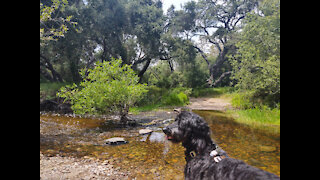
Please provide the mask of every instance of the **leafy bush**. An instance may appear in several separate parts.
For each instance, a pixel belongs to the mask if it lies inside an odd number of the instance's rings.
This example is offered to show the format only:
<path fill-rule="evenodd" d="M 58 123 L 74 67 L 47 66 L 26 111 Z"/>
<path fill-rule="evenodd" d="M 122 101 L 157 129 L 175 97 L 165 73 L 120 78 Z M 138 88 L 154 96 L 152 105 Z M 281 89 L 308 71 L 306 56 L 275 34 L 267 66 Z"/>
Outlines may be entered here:
<path fill-rule="evenodd" d="M 165 88 L 161 88 L 154 86 L 150 86 L 146 88 L 148 89 L 148 91 L 142 99 L 138 102 L 136 104 L 138 107 L 138 109 L 143 111 L 146 110 L 150 110 L 161 107 L 168 106 L 183 106 L 189 103 L 189 97 L 193 89 L 189 88 L 177 88 L 171 89 L 169 90 Z"/>
<path fill-rule="evenodd" d="M 241 109 L 247 109 L 256 108 L 261 108 L 265 106 L 272 108 L 280 108 L 280 102 L 276 101 L 276 99 L 274 98 L 280 99 L 280 97 L 278 98 L 275 96 L 268 95 L 264 95 L 257 93 L 258 92 L 254 90 L 248 91 L 250 90 L 246 91 L 241 91 L 235 92 L 231 94 L 232 98 L 231 102 L 234 108 L 235 107 Z"/>
<path fill-rule="evenodd" d="M 172 93 L 167 96 L 164 97 L 162 101 L 163 106 L 164 105 L 171 106 L 177 105 L 175 106 L 182 106 L 186 104 L 188 104 L 189 101 L 187 95 L 182 92 L 178 93 L 180 94 L 174 93 Z"/>
<path fill-rule="evenodd" d="M 189 97 L 193 89 L 189 88 L 185 88 L 181 87 L 179 88 L 175 88 L 167 92 L 168 93 L 164 95 L 162 99 L 161 104 L 165 106 L 183 106 L 189 103 L 189 100 L 188 95 Z"/>
<path fill-rule="evenodd" d="M 140 107 L 148 105 L 154 106 L 153 105 L 159 104 L 160 101 L 161 103 L 162 96 L 167 93 L 167 90 L 163 88 L 161 88 L 154 86 L 149 86 L 145 88 L 149 91 L 146 93 L 145 94 L 135 105 Z"/>
<path fill-rule="evenodd" d="M 84 69 L 80 73 L 83 79 L 80 85 L 73 84 L 73 86 L 68 86 L 61 88 L 57 95 L 71 101 L 73 111 L 77 114 L 101 114 L 120 113 L 122 116 L 127 114 L 129 107 L 141 99 L 146 92 L 146 85 L 139 84 L 139 79 L 129 65 L 122 65 L 122 60 L 113 59 L 111 62 L 104 61 L 103 63 L 97 62 L 95 69 L 89 69 L 87 77 Z"/>
<path fill-rule="evenodd" d="M 232 106 L 240 109 L 246 109 L 253 108 L 254 106 L 251 100 L 250 99 L 251 95 L 249 95 L 250 93 L 236 93 L 232 94 L 232 101 L 231 99 Z"/>

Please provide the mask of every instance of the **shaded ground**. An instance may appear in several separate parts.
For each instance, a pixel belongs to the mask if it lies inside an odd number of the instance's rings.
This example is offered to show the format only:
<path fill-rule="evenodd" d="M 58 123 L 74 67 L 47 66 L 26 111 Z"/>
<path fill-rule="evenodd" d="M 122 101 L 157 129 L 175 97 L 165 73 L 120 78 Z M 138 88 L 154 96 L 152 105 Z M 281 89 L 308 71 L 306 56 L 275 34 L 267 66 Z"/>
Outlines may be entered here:
<path fill-rule="evenodd" d="M 192 109 L 193 110 L 209 110 L 224 111 L 231 108 L 231 104 L 228 100 L 219 98 L 190 98 L 190 105 L 187 106 L 187 107 Z"/>

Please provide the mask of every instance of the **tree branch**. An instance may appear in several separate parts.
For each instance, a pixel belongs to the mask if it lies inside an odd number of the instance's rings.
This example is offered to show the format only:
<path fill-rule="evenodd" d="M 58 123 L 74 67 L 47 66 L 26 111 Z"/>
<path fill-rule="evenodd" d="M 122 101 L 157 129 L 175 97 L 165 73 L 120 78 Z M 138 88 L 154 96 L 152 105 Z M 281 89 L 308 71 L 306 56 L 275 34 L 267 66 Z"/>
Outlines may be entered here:
<path fill-rule="evenodd" d="M 194 45 L 193 46 L 194 48 L 198 50 L 198 51 L 206 62 L 209 67 L 210 65 L 210 63 L 207 57 L 203 51 L 198 47 Z"/>
<path fill-rule="evenodd" d="M 231 75 L 232 71 L 227 71 L 229 72 L 224 72 L 219 78 L 219 79 L 214 82 L 211 86 L 214 87 L 216 87 L 226 76 Z"/>

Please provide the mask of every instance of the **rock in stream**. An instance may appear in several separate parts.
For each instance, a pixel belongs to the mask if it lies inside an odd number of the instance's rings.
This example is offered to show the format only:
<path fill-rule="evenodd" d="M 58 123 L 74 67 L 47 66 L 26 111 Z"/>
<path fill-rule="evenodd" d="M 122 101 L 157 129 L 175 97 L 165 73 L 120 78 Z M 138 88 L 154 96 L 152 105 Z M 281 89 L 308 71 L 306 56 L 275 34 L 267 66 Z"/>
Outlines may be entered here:
<path fill-rule="evenodd" d="M 129 142 L 127 141 L 123 138 L 119 137 L 115 137 L 113 138 L 107 139 L 106 142 L 107 145 L 117 145 L 126 144 Z"/>

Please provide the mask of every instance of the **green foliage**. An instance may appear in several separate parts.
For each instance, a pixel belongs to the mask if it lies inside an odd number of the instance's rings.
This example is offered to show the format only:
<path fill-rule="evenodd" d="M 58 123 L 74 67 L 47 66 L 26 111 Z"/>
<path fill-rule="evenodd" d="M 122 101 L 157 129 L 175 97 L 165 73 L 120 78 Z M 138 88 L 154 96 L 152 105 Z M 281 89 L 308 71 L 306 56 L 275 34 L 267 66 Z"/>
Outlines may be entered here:
<path fill-rule="evenodd" d="M 180 79 L 180 74 L 177 72 L 171 72 L 168 63 L 164 62 L 159 62 L 157 65 L 152 67 L 148 69 L 145 75 L 145 80 L 148 84 L 148 85 L 152 87 L 155 86 L 159 87 L 159 89 L 164 88 L 170 88 L 179 87 L 181 86 L 179 82 L 181 78 Z"/>
<path fill-rule="evenodd" d="M 149 86 L 147 87 L 148 93 L 136 104 L 138 108 L 134 108 L 133 107 L 134 111 L 138 109 L 138 110 L 143 111 L 155 109 L 162 107 L 179 106 L 183 106 L 188 104 L 189 102 L 189 96 L 191 95 L 192 89 L 190 88 L 173 88 L 169 89 L 165 88 L 161 88 L 154 86 Z"/>
<path fill-rule="evenodd" d="M 54 13 L 58 12 L 56 11 L 64 12 L 67 5 L 68 5 L 68 1 L 66 0 L 52 0 L 52 5 L 50 6 L 45 6 L 40 0 L 40 45 L 42 45 L 47 41 L 55 40 L 60 37 L 64 37 L 64 35 L 68 30 L 67 24 L 69 24 L 76 25 L 77 23 L 71 21 L 72 17 L 73 16 L 61 17 L 53 17 Z"/>
<path fill-rule="evenodd" d="M 163 105 L 170 106 L 182 106 L 188 103 L 189 102 L 188 99 L 187 95 L 182 92 L 178 93 L 180 94 L 174 93 L 172 93 L 167 96 L 163 98 L 162 103 Z"/>
<path fill-rule="evenodd" d="M 206 80 L 209 75 L 209 72 L 204 61 L 199 57 L 195 58 L 189 58 L 189 60 L 185 59 L 180 59 L 178 68 L 177 68 L 172 72 L 170 69 L 168 62 L 160 62 L 155 66 L 151 67 L 146 73 L 146 80 L 149 85 L 154 85 L 163 88 L 177 88 L 182 87 L 193 88 L 197 88 L 202 87 L 206 85 Z M 184 52 L 185 53 L 188 51 Z"/>
<path fill-rule="evenodd" d="M 73 111 L 77 114 L 107 114 L 120 112 L 121 113 L 129 109 L 129 107 L 142 98 L 143 94 L 147 92 L 146 86 L 138 83 L 139 79 L 130 66 L 126 65 L 121 66 L 122 60 L 113 59 L 111 62 L 106 61 L 102 63 L 97 62 L 95 68 L 88 70 L 88 74 L 86 77 L 86 71 L 82 69 L 81 75 L 84 80 L 78 85 L 74 84 L 72 86 L 68 86 L 61 88 L 57 95 L 71 101 Z"/>
<path fill-rule="evenodd" d="M 163 12 L 161 6 L 156 1 L 146 0 L 136 0 L 128 2 L 128 7 L 127 11 L 129 19 L 129 23 L 131 27 L 131 31 L 137 36 L 139 44 L 145 47 L 149 47 L 147 50 L 149 54 L 157 53 L 155 48 L 160 44 L 159 40 L 161 35 L 163 31 Z"/>
<path fill-rule="evenodd" d="M 168 94 L 165 95 L 162 100 L 161 103 L 166 106 L 183 106 L 188 104 L 189 102 L 189 97 L 192 91 L 192 89 L 188 88 L 184 88 L 180 87 L 182 88 L 175 88 L 169 91 Z"/>
<path fill-rule="evenodd" d="M 238 52 L 232 57 L 233 75 L 233 79 L 237 81 L 236 86 L 243 90 L 248 91 L 248 90 L 253 91 L 252 97 L 258 97 L 263 99 L 272 105 L 273 101 L 273 106 L 280 101 L 280 0 L 265 0 L 260 9 L 264 14 L 263 16 L 253 13 L 246 18 L 245 27 L 241 35 L 240 40 L 237 44 Z"/>
<path fill-rule="evenodd" d="M 124 98 L 96 97 L 96 94 L 105 94 L 105 91 L 114 91 L 108 86 L 104 91 L 99 87 L 110 83 L 104 83 L 93 86 L 94 82 L 84 75 L 97 65 L 103 66 L 97 62 L 115 57 L 123 59 L 122 64 L 132 65 L 131 68 L 138 74 L 140 82 L 146 82 L 150 91 L 146 97 L 138 101 L 138 105 L 156 104 L 160 105 L 181 104 L 186 103 L 185 96 L 180 92 L 183 92 L 187 97 L 191 95 L 183 91 L 179 92 L 172 92 L 176 89 L 185 88 L 193 88 L 192 95 L 196 97 L 205 96 L 215 96 L 220 94 L 219 89 L 205 89 L 208 85 L 227 86 L 232 81 L 237 88 L 246 93 L 234 99 L 235 103 L 242 108 L 261 107 L 261 103 L 265 105 L 276 106 L 280 100 L 280 7 L 279 0 L 264 0 L 258 9 L 257 4 L 262 1 L 252 0 L 241 0 L 237 1 L 217 0 L 208 1 L 204 0 L 187 2 L 179 11 L 171 7 L 165 15 L 162 10 L 161 0 L 95 0 L 89 1 L 43 0 L 40 4 L 40 44 L 45 42 L 46 46 L 40 46 L 40 79 L 42 83 L 45 78 L 49 82 L 73 82 L 79 84 L 65 88 L 65 97 L 78 96 L 77 99 L 68 99 L 75 102 L 74 109 L 90 109 L 80 113 L 105 113 L 106 109 L 116 110 L 126 108 L 127 104 L 118 101 Z M 111 85 L 120 91 L 124 88 L 115 83 Z M 78 72 L 82 69 L 83 82 Z M 95 89 L 96 93 L 89 93 L 90 88 Z M 118 105 L 108 105 L 112 102 L 117 102 Z M 70 26 L 77 24 L 78 30 Z M 208 53 L 209 44 L 212 52 Z M 129 104 L 135 104 L 133 99 Z"/>
<path fill-rule="evenodd" d="M 218 97 L 225 94 L 228 94 L 234 91 L 234 88 L 230 87 L 220 87 L 218 88 L 193 88 L 192 91 L 191 97 L 196 97 L 194 98 L 203 97 Z"/>
<path fill-rule="evenodd" d="M 68 85 L 68 83 L 40 83 L 40 99 L 54 99 L 56 96 L 57 91 L 62 87 Z"/>
<path fill-rule="evenodd" d="M 257 107 L 249 109 L 243 110 L 238 110 L 234 113 L 236 113 L 238 117 L 235 119 L 239 122 L 249 124 L 257 123 L 265 125 L 280 125 L 280 109 L 278 108 L 270 109 L 269 107 L 265 106 L 261 107 Z"/>
<path fill-rule="evenodd" d="M 237 92 L 239 93 L 234 93 L 232 94 L 232 98 L 231 102 L 233 107 L 241 109 L 246 109 L 253 108 L 254 105 L 253 104 L 250 98 L 251 97 L 253 96 L 251 94 L 247 92 L 248 93 L 241 93 Z"/>

